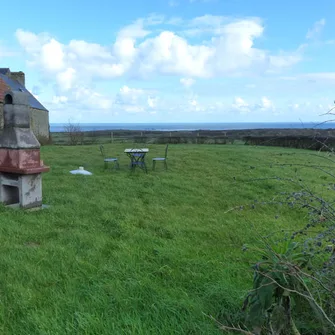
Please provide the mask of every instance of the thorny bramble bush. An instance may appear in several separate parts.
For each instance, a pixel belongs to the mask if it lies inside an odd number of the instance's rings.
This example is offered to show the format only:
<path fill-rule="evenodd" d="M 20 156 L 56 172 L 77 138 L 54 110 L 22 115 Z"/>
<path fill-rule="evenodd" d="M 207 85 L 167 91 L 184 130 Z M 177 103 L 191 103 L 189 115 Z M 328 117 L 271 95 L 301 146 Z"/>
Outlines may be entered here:
<path fill-rule="evenodd" d="M 242 313 L 234 324 L 224 325 L 220 324 L 221 330 L 236 331 L 246 334 L 271 334 L 275 335 L 306 334 L 335 334 L 335 260 L 335 195 L 326 192 L 322 195 L 310 187 L 299 175 L 299 167 L 316 169 L 328 176 L 332 177 L 334 182 L 320 185 L 330 191 L 335 191 L 335 176 L 329 166 L 298 164 L 276 164 L 283 168 L 288 167 L 294 167 L 294 175 L 290 178 L 277 176 L 268 178 L 295 185 L 296 191 L 292 192 L 281 192 L 273 200 L 260 202 L 256 200 L 248 206 L 253 209 L 261 205 L 286 205 L 293 209 L 297 207 L 305 209 L 308 215 L 308 220 L 303 228 L 293 232 L 281 231 L 280 238 L 266 237 L 261 239 L 259 246 L 243 246 L 243 250 L 255 253 L 259 260 L 253 267 L 253 287 L 249 292 L 243 304 Z M 328 148 L 328 155 L 320 154 L 319 158 L 335 164 L 333 148 Z M 239 206 L 238 210 L 243 210 L 245 206 Z"/>

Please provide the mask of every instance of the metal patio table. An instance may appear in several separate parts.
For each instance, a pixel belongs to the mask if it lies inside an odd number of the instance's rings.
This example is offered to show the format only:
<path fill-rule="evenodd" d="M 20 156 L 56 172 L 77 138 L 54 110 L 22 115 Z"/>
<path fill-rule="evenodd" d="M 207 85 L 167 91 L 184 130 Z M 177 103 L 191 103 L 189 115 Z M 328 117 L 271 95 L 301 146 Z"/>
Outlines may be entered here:
<path fill-rule="evenodd" d="M 130 149 L 125 149 L 124 151 L 130 159 L 131 160 L 130 165 L 131 170 L 133 171 L 135 170 L 137 166 L 144 170 L 147 174 L 147 168 L 145 162 L 145 156 L 149 151 L 149 149 L 147 148 L 128 148 Z"/>

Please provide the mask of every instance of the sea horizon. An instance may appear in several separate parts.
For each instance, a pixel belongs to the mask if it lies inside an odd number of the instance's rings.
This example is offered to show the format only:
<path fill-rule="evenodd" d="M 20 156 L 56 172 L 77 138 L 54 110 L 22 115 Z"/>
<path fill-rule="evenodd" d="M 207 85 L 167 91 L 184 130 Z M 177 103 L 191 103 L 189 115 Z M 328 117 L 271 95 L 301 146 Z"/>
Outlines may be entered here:
<path fill-rule="evenodd" d="M 73 123 L 79 126 L 82 131 L 115 130 L 126 130 L 149 131 L 185 131 L 208 130 L 235 130 L 258 129 L 271 129 L 275 128 L 280 129 L 304 129 L 308 128 L 323 129 L 331 129 L 335 128 L 335 122 L 288 122 L 220 122 L 216 123 L 210 122 L 196 122 L 184 123 L 181 122 L 177 123 Z M 64 132 L 66 127 L 70 123 L 50 123 L 50 132 Z"/>

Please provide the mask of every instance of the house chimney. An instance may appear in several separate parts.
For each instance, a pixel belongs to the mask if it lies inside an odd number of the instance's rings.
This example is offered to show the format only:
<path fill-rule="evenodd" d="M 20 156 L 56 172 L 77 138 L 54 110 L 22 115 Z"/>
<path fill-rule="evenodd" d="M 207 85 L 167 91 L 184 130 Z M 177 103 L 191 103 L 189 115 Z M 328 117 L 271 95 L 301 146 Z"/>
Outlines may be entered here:
<path fill-rule="evenodd" d="M 10 77 L 14 80 L 18 81 L 19 83 L 25 87 L 25 76 L 24 72 L 20 71 L 18 72 L 10 72 Z"/>

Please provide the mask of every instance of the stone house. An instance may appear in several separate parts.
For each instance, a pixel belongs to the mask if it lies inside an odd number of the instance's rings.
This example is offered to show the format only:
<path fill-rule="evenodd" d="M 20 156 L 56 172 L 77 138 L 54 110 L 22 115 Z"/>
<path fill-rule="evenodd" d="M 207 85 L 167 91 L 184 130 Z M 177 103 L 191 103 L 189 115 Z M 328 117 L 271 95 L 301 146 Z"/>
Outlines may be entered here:
<path fill-rule="evenodd" d="M 0 68 L 0 129 L 3 128 L 3 114 L 4 92 L 11 90 L 16 91 L 18 90 L 26 92 L 29 94 L 30 120 L 31 128 L 37 138 L 42 144 L 48 142 L 50 138 L 49 119 L 49 113 L 47 109 L 26 89 L 25 84 L 25 74 L 22 72 L 11 72 L 9 68 Z"/>

